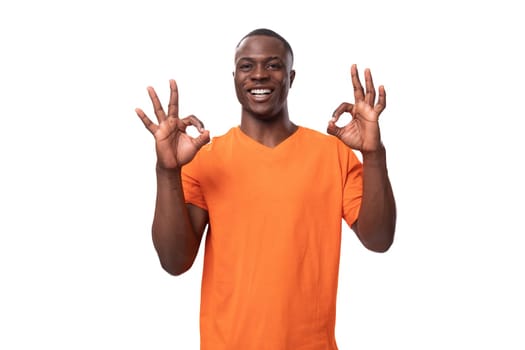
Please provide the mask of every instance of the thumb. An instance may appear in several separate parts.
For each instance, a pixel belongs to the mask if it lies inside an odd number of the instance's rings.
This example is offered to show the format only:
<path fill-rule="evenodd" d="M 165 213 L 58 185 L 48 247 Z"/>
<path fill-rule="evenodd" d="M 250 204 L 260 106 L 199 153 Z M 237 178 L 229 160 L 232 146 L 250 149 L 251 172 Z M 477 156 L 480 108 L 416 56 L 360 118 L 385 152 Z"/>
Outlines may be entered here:
<path fill-rule="evenodd" d="M 199 149 L 210 141 L 210 134 L 208 130 L 205 130 L 201 132 L 199 136 L 195 137 L 193 140 L 193 142 L 198 149 Z"/>
<path fill-rule="evenodd" d="M 327 133 L 334 136 L 339 137 L 341 130 L 341 128 L 336 125 L 334 120 L 333 119 L 329 121 L 327 128 Z"/>

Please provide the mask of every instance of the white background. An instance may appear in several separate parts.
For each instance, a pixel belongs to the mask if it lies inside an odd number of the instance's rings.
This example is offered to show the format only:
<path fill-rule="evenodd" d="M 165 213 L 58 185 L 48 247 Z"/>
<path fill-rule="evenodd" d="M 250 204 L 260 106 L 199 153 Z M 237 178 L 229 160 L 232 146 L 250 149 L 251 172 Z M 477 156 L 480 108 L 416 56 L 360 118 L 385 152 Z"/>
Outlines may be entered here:
<path fill-rule="evenodd" d="M 274 29 L 288 39 L 295 52 L 296 81 L 290 93 L 289 108 L 293 121 L 323 131 L 333 110 L 343 101 L 353 101 L 349 70 L 352 63 L 371 68 L 376 85 L 385 84 L 388 104 L 381 118 L 382 137 L 387 147 L 389 170 L 399 207 L 396 243 L 386 255 L 365 250 L 348 229 L 344 232 L 338 301 L 337 338 L 340 349 L 524 349 L 523 218 L 523 143 L 522 139 L 524 56 L 522 52 L 524 25 L 517 1 L 328 1 L 317 2 L 179 1 L 4 1 L 0 6 L 0 163 L 0 349 L 198 349 L 198 318 L 202 249 L 193 268 L 183 276 L 171 277 L 160 268 L 150 238 L 155 191 L 153 139 L 136 116 L 133 109 L 140 106 L 152 115 L 146 87 L 152 84 L 167 103 L 169 78 L 179 83 L 181 115 L 196 114 L 216 136 L 239 122 L 240 111 L 232 81 L 234 47 L 243 35 L 259 26 Z"/>

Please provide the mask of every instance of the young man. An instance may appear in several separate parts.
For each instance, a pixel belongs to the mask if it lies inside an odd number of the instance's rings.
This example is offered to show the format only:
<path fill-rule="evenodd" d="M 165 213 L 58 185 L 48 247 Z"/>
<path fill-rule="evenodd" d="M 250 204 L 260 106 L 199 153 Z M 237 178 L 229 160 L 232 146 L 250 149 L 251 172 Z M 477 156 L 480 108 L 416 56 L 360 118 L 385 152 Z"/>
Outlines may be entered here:
<path fill-rule="evenodd" d="M 158 123 L 153 123 L 140 108 L 136 111 L 146 127 L 155 136 L 157 159 L 157 198 L 152 230 L 154 244 L 163 268 L 171 274 L 178 275 L 190 268 L 195 258 L 204 232 L 207 226 L 201 301 L 201 350 L 296 350 L 303 349 L 318 350 L 337 349 L 334 332 L 342 219 L 346 220 L 367 249 L 379 252 L 387 251 L 393 241 L 396 219 L 395 202 L 387 171 L 385 149 L 380 138 L 378 119 L 386 104 L 385 89 L 380 85 L 377 100 L 370 70 L 364 71 L 366 92 L 361 85 L 356 66 L 350 68 L 356 102 L 341 104 L 335 111 L 327 129 L 328 135 L 296 125 L 289 118 L 287 96 L 294 80 L 293 52 L 287 41 L 278 34 L 268 29 L 258 29 L 245 36 L 236 48 L 234 80 L 236 93 L 241 106 L 241 124 L 211 141 L 209 133 L 195 116 L 179 118 L 177 85 L 174 80 L 170 81 L 171 93 L 167 116 L 153 88 L 148 88 Z M 338 118 L 345 112 L 352 114 L 352 120 L 344 128 L 336 125 Z M 194 139 L 184 132 L 188 126 L 195 126 L 200 134 Z M 359 161 L 353 150 L 361 151 L 363 162 Z"/>

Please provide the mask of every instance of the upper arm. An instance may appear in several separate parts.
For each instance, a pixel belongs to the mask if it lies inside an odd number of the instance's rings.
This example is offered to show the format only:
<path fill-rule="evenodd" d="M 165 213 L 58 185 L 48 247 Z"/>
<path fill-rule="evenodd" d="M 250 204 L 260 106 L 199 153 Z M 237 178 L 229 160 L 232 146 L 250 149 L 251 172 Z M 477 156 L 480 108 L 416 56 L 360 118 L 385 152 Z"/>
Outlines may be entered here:
<path fill-rule="evenodd" d="M 199 242 L 201 241 L 205 229 L 208 224 L 209 220 L 208 212 L 204 209 L 192 204 L 186 203 L 188 213 L 193 230 Z"/>

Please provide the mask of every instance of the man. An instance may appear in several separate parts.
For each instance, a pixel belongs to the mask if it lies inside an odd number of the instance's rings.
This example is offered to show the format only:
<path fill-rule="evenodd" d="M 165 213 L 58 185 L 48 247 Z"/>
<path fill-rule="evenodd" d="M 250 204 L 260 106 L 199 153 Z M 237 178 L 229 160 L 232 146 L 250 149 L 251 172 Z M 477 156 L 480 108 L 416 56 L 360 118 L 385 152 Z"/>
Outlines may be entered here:
<path fill-rule="evenodd" d="M 356 66 L 350 68 L 356 103 L 343 103 L 337 108 L 328 124 L 327 135 L 293 124 L 288 115 L 287 96 L 294 80 L 293 52 L 287 41 L 278 34 L 268 29 L 259 29 L 246 34 L 236 48 L 234 80 L 236 93 L 241 106 L 241 123 L 225 134 L 210 141 L 209 133 L 195 116 L 179 118 L 177 85 L 174 80 L 170 81 L 171 92 L 167 116 L 153 88 L 147 88 L 159 123 L 153 123 L 140 108 L 135 111 L 155 138 L 157 158 L 157 197 L 152 231 L 154 244 L 163 268 L 171 274 L 178 275 L 190 268 L 195 258 L 204 232 L 207 228 L 201 298 L 201 350 L 264 350 L 337 349 L 334 335 L 336 300 L 342 218 L 349 224 L 367 249 L 379 252 L 387 251 L 393 242 L 396 218 L 395 202 L 387 171 L 385 149 L 380 138 L 378 119 L 386 104 L 385 89 L 380 85 L 377 98 L 370 70 L 365 70 L 365 92 L 361 84 Z M 336 126 L 337 119 L 346 112 L 353 116 L 348 126 Z M 187 126 L 196 126 L 200 136 L 193 138 L 185 133 Z M 353 150 L 361 151 L 363 162 L 359 161 Z"/>

